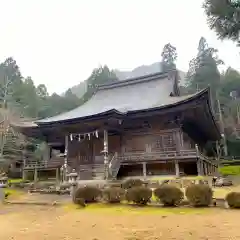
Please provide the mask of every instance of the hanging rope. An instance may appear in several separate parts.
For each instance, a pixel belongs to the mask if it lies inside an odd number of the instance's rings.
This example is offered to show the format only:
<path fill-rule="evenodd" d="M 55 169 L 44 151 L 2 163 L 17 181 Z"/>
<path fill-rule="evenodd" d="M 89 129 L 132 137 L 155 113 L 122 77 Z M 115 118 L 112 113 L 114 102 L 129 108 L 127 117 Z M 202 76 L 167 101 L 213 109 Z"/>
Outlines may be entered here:
<path fill-rule="evenodd" d="M 95 131 L 82 134 L 83 133 L 79 134 L 74 133 L 70 134 L 70 141 L 71 141 L 75 140 L 80 142 L 86 139 L 89 140 L 92 138 L 90 137 L 94 137 L 99 138 L 98 130 L 95 130 Z"/>

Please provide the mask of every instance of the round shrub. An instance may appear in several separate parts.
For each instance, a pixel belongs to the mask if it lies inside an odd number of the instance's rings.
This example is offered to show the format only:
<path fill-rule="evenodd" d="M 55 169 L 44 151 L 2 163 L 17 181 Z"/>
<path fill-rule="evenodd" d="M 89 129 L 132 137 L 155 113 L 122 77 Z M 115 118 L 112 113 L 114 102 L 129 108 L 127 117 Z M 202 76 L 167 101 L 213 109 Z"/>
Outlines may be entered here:
<path fill-rule="evenodd" d="M 170 185 L 163 185 L 154 190 L 154 194 L 157 198 L 158 199 L 165 205 L 163 206 L 176 206 L 180 204 L 184 197 L 184 195 L 182 191 L 178 188 L 174 186 Z"/>
<path fill-rule="evenodd" d="M 106 202 L 111 203 L 120 203 L 124 198 L 125 192 L 122 188 L 118 187 L 112 187 L 110 188 L 104 189 L 103 194 L 103 198 Z"/>
<path fill-rule="evenodd" d="M 134 187 L 143 186 L 144 182 L 140 179 L 127 179 L 129 180 L 125 180 L 122 184 L 122 188 L 127 189 Z"/>
<path fill-rule="evenodd" d="M 149 188 L 142 186 L 138 186 L 140 187 L 133 187 L 128 189 L 125 196 L 127 201 L 129 202 L 133 202 L 140 205 L 146 205 L 150 200 L 152 196 L 152 190 Z"/>
<path fill-rule="evenodd" d="M 75 192 L 73 195 L 73 202 L 77 204 L 78 204 L 83 201 L 86 203 L 90 203 L 97 202 L 98 199 L 101 195 L 101 190 L 99 188 L 91 186 L 87 186 L 83 187 L 79 187 Z"/>
<path fill-rule="evenodd" d="M 213 194 L 212 190 L 208 185 L 202 184 L 194 184 L 186 188 L 186 196 L 191 205 L 195 206 L 196 207 L 205 207 L 210 205 L 212 201 L 212 198 Z"/>
<path fill-rule="evenodd" d="M 240 208 L 240 192 L 231 192 L 227 194 L 226 199 L 227 202 L 230 208 Z"/>

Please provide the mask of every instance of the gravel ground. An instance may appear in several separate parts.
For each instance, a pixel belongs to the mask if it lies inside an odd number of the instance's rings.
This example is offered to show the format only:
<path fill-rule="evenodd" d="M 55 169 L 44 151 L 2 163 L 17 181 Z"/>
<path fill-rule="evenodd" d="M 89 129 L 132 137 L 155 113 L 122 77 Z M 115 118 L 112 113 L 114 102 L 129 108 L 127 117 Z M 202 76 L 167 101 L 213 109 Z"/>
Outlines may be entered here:
<path fill-rule="evenodd" d="M 230 240 L 240 239 L 239 222 L 239 211 L 212 209 L 207 210 L 202 213 L 192 213 L 180 214 L 161 212 L 159 214 L 130 212 L 119 213 L 116 211 L 105 212 L 104 210 L 98 211 L 83 209 L 85 210 L 67 210 L 62 208 L 31 206 L 15 206 L 1 206 L 2 211 L 8 214 L 0 214 L 0 239 L 7 240 L 59 240 L 63 239 L 68 240 L 75 240 L 79 239 L 86 240 L 149 240 L 166 240 L 170 239 L 187 240 L 209 239 L 214 240 L 219 240 L 223 239 Z"/>

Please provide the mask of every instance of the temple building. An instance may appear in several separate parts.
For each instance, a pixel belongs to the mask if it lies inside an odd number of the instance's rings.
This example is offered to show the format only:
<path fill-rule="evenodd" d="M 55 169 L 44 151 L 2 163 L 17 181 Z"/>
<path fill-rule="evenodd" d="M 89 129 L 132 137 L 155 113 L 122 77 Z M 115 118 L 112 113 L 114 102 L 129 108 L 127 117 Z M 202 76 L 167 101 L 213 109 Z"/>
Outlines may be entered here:
<path fill-rule="evenodd" d="M 87 102 L 75 109 L 56 116 L 36 121 L 32 123 L 15 124 L 15 128 L 27 136 L 41 139 L 48 143 L 49 149 L 46 160 L 40 163 L 34 163 L 29 159 L 25 161 L 24 170 L 55 168 L 56 169 L 63 167 L 70 169 L 75 169 L 80 180 L 120 178 L 138 176 L 145 177 L 159 175 L 204 175 L 213 174 L 217 167 L 217 161 L 212 157 L 206 155 L 205 147 L 208 142 L 219 142 L 221 135 L 213 114 L 209 88 L 191 95 L 180 96 L 178 81 L 178 72 L 174 71 L 158 73 L 99 86 L 97 91 Z M 53 155 L 54 150 L 61 152 L 63 157 Z"/>

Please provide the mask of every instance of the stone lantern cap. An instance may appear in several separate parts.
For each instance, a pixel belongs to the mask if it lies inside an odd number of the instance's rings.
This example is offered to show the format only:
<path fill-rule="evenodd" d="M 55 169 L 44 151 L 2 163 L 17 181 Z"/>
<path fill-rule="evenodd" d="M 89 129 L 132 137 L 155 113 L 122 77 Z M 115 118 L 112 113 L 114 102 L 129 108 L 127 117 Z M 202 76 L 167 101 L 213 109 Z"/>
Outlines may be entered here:
<path fill-rule="evenodd" d="M 75 172 L 72 172 L 67 175 L 70 177 L 77 177 L 79 175 Z"/>
<path fill-rule="evenodd" d="M 78 175 L 75 169 L 73 169 L 71 173 L 68 174 L 68 177 L 77 177 Z"/>
<path fill-rule="evenodd" d="M 0 181 L 8 181 L 8 177 L 4 176 L 5 177 L 0 177 Z"/>

